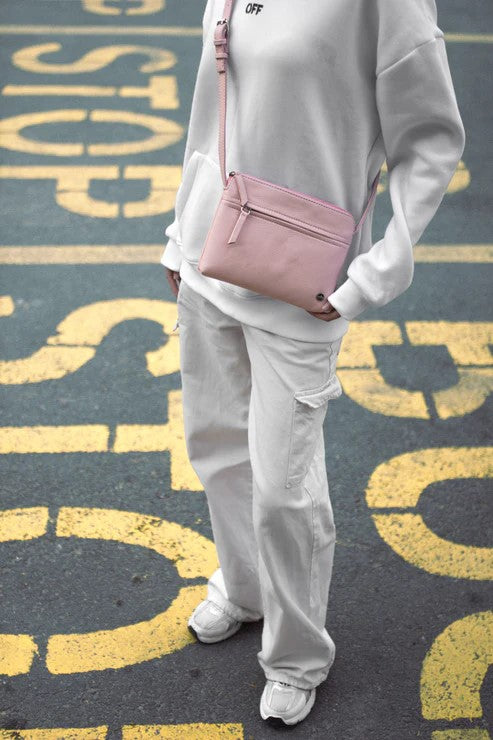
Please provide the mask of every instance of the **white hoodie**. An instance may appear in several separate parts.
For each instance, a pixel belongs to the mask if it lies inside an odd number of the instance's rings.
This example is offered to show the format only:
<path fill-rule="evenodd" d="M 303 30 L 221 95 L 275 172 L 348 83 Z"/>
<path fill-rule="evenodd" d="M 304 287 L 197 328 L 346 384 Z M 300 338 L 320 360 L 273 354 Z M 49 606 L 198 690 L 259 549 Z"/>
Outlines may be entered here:
<path fill-rule="evenodd" d="M 370 307 L 384 306 L 411 285 L 414 270 L 413 247 L 438 209 L 465 147 L 465 133 L 453 87 L 442 29 L 438 27 L 435 0 L 265 0 L 257 4 L 236 0 L 230 19 L 226 137 L 226 172 L 238 170 L 331 202 L 350 211 L 357 222 L 364 211 L 373 181 L 386 158 L 388 185 L 393 212 L 382 239 L 372 245 L 372 207 L 361 230 L 354 237 L 334 292 L 327 297 L 342 317 L 327 322 L 298 307 L 200 274 L 196 266 L 223 189 L 218 153 L 218 84 L 213 41 L 214 27 L 222 15 L 225 0 L 208 0 L 203 17 L 203 46 L 192 103 L 181 181 L 175 201 L 175 220 L 165 230 L 168 241 L 160 263 L 179 272 L 182 279 L 225 312 L 240 321 L 290 338 L 328 343 L 346 334 L 350 321 Z"/>

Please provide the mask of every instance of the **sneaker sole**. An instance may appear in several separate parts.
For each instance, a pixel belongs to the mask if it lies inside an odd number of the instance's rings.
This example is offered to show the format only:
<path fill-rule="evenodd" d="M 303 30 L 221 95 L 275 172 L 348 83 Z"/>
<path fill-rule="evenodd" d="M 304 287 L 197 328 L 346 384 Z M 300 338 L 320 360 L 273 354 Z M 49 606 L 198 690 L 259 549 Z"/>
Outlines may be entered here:
<path fill-rule="evenodd" d="M 201 642 L 209 644 L 214 643 L 225 640 L 235 634 L 242 627 L 243 623 L 241 622 L 238 624 L 232 626 L 229 630 L 222 634 L 213 636 L 208 636 L 200 632 L 200 631 L 194 623 L 193 619 L 191 617 L 188 623 L 188 628 L 191 633 Z"/>
<path fill-rule="evenodd" d="M 260 708 L 260 713 L 262 718 L 270 725 L 274 727 L 281 727 L 286 725 L 290 726 L 301 722 L 310 712 L 314 704 L 316 696 L 316 689 L 313 689 L 305 706 L 301 709 L 299 713 L 293 717 L 288 719 L 284 719 L 278 716 L 269 714 L 267 710 L 266 712 L 261 704 Z"/>

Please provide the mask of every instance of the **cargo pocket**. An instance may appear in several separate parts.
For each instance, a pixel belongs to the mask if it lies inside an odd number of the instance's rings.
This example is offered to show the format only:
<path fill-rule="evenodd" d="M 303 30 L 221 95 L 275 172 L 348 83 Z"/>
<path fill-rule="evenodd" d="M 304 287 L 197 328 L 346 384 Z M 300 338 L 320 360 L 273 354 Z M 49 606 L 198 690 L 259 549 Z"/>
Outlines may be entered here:
<path fill-rule="evenodd" d="M 305 478 L 314 455 L 320 431 L 323 427 L 329 401 L 342 395 L 342 386 L 337 376 L 334 372 L 329 380 L 316 389 L 295 391 L 293 398 L 292 419 L 287 473 L 285 487 L 290 487 L 299 483 Z"/>
<path fill-rule="evenodd" d="M 184 259 L 197 265 L 223 191 L 223 185 L 219 166 L 208 156 L 196 150 L 192 154 L 185 171 L 182 185 L 177 196 L 176 207 L 176 214 L 180 225 L 181 249 Z"/>

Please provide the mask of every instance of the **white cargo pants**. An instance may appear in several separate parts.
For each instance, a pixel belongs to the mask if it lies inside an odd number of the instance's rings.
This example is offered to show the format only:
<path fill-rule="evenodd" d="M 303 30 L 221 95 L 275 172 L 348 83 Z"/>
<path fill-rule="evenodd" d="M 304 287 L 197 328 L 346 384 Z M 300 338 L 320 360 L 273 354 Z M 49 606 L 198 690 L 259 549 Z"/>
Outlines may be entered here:
<path fill-rule="evenodd" d="M 342 389 L 335 370 L 341 339 L 329 344 L 294 340 L 244 324 L 227 315 L 181 280 L 177 301 L 179 325 L 184 430 L 189 460 L 205 490 L 220 568 L 208 580 L 208 597 L 239 621 L 255 621 L 263 618 L 262 649 L 256 654 L 266 678 L 287 682 L 304 689 L 314 688 L 326 678 L 335 657 L 335 645 L 325 626 L 335 544 L 335 527 L 326 471 L 323 426 L 329 400 L 341 395 Z"/>

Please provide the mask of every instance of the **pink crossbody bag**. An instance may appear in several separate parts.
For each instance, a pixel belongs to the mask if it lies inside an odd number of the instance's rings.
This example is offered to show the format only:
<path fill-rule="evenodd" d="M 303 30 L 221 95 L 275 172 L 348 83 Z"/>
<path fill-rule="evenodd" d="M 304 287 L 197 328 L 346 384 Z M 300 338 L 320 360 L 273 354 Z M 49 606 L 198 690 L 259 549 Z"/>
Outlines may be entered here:
<path fill-rule="evenodd" d="M 216 65 L 219 76 L 219 157 L 223 182 L 223 191 L 198 262 L 198 270 L 204 275 L 221 280 L 257 293 L 284 301 L 313 312 L 322 312 L 329 296 L 333 292 L 354 235 L 361 227 L 375 197 L 381 170 L 376 176 L 366 208 L 357 226 L 350 212 L 336 205 L 245 173 L 233 172 L 226 179 L 225 162 L 226 85 L 228 46 L 228 30 L 233 0 L 226 0 L 223 19 L 217 22 L 214 34 Z"/>

